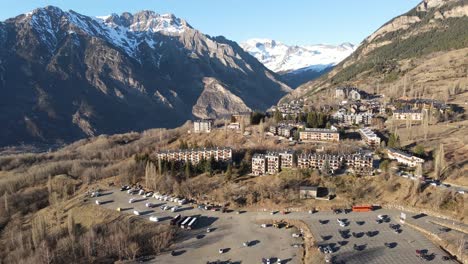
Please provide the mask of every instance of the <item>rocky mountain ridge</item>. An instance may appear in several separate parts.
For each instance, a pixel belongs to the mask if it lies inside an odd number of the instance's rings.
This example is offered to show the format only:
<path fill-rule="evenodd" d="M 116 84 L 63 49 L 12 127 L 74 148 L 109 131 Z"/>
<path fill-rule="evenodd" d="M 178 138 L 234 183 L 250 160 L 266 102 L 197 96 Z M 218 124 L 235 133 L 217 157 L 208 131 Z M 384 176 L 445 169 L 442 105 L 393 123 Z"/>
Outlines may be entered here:
<path fill-rule="evenodd" d="M 398 97 L 404 94 L 415 96 L 435 97 L 444 100 L 448 97 L 466 93 L 468 89 L 467 71 L 468 67 L 466 60 L 468 53 L 468 31 L 466 27 L 468 23 L 468 0 L 427 0 L 422 2 L 408 12 L 389 21 L 364 40 L 353 54 L 352 54 L 327 74 L 316 80 L 306 83 L 284 98 L 284 100 L 307 97 L 313 98 L 316 93 L 333 87 L 345 85 L 358 86 L 370 92 L 382 92 L 391 97 Z"/>
<path fill-rule="evenodd" d="M 280 81 L 275 73 L 270 71 L 235 43 L 222 37 L 210 37 L 191 27 L 187 22 L 172 15 L 160 15 L 151 11 L 144 11 L 134 14 L 126 13 L 97 18 L 82 15 L 73 11 L 67 12 L 55 7 L 49 6 L 0 22 L 0 90 L 2 94 L 0 101 L 0 120 L 7 128 L 0 132 L 0 145 L 41 142 L 57 143 L 100 134 L 108 134 L 159 127 L 175 127 L 192 118 L 211 117 L 237 110 L 265 110 L 290 91 L 289 87 Z M 224 92 L 214 92 L 215 88 Z"/>

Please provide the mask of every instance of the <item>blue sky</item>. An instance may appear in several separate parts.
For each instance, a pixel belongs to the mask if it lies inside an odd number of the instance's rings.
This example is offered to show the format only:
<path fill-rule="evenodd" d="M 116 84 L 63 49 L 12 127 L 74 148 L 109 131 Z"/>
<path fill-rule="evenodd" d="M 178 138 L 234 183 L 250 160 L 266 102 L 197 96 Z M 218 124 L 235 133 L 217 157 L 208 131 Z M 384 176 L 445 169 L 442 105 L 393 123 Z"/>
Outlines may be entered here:
<path fill-rule="evenodd" d="M 421 0 L 49 0 L 0 0 L 1 7 L 0 16 L 1 21 L 46 5 L 54 5 L 66 10 L 71 9 L 85 15 L 96 16 L 127 11 L 132 13 L 142 10 L 152 10 L 158 13 L 173 13 L 178 17 L 186 19 L 191 25 L 205 33 L 213 36 L 222 35 L 230 39 L 240 42 L 250 38 L 271 38 L 289 44 L 316 44 L 320 43 L 335 44 L 346 42 L 357 44 L 383 24 L 395 16 L 404 13 L 418 4 Z"/>

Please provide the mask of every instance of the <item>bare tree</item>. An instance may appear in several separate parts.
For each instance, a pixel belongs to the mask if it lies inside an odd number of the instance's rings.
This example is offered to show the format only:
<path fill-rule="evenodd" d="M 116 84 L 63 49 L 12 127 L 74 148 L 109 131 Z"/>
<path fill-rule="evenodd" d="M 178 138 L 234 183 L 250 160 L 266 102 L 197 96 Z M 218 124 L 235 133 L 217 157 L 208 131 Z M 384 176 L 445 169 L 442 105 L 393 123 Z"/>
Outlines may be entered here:
<path fill-rule="evenodd" d="M 76 227 L 75 223 L 74 218 L 71 212 L 68 214 L 67 223 L 67 227 L 70 238 L 73 240 L 76 238 Z"/>
<path fill-rule="evenodd" d="M 442 142 L 439 146 L 439 147 L 436 152 L 435 157 L 434 174 L 436 179 L 440 179 L 446 167 L 445 154 L 443 145 Z"/>
<path fill-rule="evenodd" d="M 8 216 L 9 212 L 9 205 L 8 198 L 8 194 L 6 191 L 3 196 L 4 196 L 4 204 L 5 212 Z"/>
<path fill-rule="evenodd" d="M 240 121 L 240 126 L 241 134 L 243 135 L 245 132 L 245 126 L 244 117 L 242 117 Z"/>
<path fill-rule="evenodd" d="M 39 217 L 34 218 L 31 224 L 32 240 L 33 244 L 36 249 L 39 248 L 46 235 L 46 224 L 44 218 L 41 216 L 37 216 Z"/>

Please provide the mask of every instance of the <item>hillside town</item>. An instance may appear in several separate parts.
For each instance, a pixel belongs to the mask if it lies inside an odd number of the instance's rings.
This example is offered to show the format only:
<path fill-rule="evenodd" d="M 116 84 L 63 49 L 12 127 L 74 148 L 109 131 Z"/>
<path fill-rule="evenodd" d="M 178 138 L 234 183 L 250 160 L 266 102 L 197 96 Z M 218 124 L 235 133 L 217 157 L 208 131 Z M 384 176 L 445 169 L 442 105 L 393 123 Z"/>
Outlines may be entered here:
<path fill-rule="evenodd" d="M 336 102 L 317 108 L 311 107 L 306 100 L 296 100 L 274 107 L 265 113 L 253 112 L 234 113 L 218 119 L 202 119 L 193 121 L 193 133 L 210 133 L 215 130 L 226 131 L 226 133 L 240 133 L 248 138 L 254 131 L 253 127 L 260 126 L 260 134 L 264 137 L 277 138 L 278 142 L 288 141 L 288 148 L 279 149 L 276 147 L 261 149 L 253 154 L 249 162 L 251 175 L 258 176 L 274 175 L 286 170 L 311 170 L 325 176 L 348 174 L 367 176 L 377 175 L 388 169 L 388 162 L 395 161 L 398 165 L 399 173 L 411 173 L 419 176 L 425 182 L 427 177 L 420 170 L 424 165 L 424 157 L 410 154 L 399 146 L 400 137 L 396 132 L 398 126 L 406 126 L 412 121 L 421 125 L 429 119 L 434 120 L 451 109 L 448 105 L 436 100 L 423 98 L 386 100 L 384 95 L 370 94 L 355 87 L 337 87 L 334 94 Z M 215 148 L 195 149 L 161 150 L 155 154 L 159 160 L 195 164 L 203 160 L 207 161 L 211 159 L 225 163 L 233 163 L 233 155 L 244 155 L 244 150 L 225 147 L 220 144 Z"/>

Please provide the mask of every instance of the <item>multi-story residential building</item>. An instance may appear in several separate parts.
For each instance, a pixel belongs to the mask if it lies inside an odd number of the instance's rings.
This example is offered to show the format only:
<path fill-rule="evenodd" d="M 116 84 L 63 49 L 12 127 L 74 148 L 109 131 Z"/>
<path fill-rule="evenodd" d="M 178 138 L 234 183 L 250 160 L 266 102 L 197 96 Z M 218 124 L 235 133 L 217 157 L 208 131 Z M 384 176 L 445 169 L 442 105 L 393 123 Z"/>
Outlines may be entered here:
<path fill-rule="evenodd" d="M 278 133 L 278 126 L 274 125 L 271 125 L 269 128 L 269 132 L 273 134 L 273 135 L 277 135 Z"/>
<path fill-rule="evenodd" d="M 421 121 L 422 119 L 422 111 L 420 110 L 400 109 L 401 110 L 397 110 L 393 111 L 393 119 L 396 120 L 404 120 Z"/>
<path fill-rule="evenodd" d="M 286 120 L 278 123 L 278 126 L 288 126 L 300 129 L 302 129 L 306 127 L 306 123 L 304 122 L 298 122 L 290 120 Z"/>
<path fill-rule="evenodd" d="M 293 137 L 294 136 L 294 132 L 298 129 L 297 128 L 287 125 L 283 125 L 285 126 L 279 126 L 277 129 L 277 134 L 280 136 L 287 138 Z"/>
<path fill-rule="evenodd" d="M 345 155 L 335 154 L 303 154 L 298 157 L 298 167 L 302 169 L 314 169 L 323 170 L 327 165 L 328 167 L 329 173 L 333 174 L 338 170 L 344 166 L 349 169 L 352 169 L 356 172 L 368 172 L 372 171 L 373 163 L 373 159 L 372 155 L 368 155 L 359 153 Z"/>
<path fill-rule="evenodd" d="M 155 154 L 159 159 L 168 161 L 185 162 L 190 162 L 193 164 L 197 164 L 203 160 L 208 160 L 211 158 L 218 162 L 232 162 L 232 148 L 204 148 L 202 149 L 180 150 L 166 151 L 162 151 Z"/>
<path fill-rule="evenodd" d="M 372 154 L 368 153 L 369 154 L 359 153 L 354 153 L 356 154 L 344 155 L 340 157 L 344 163 L 345 167 L 352 170 L 357 173 L 366 174 L 371 174 L 373 169 L 373 159 Z"/>
<path fill-rule="evenodd" d="M 380 146 L 381 140 L 370 128 L 363 128 L 358 130 L 361 136 L 363 141 L 368 145 L 372 147 L 376 147 Z"/>
<path fill-rule="evenodd" d="M 342 99 L 342 100 L 346 99 L 355 100 L 360 100 L 366 98 L 366 93 L 354 87 L 340 87 L 335 89 L 335 97 L 338 99 Z"/>
<path fill-rule="evenodd" d="M 420 98 L 421 99 L 415 98 L 414 99 L 410 99 L 406 100 L 402 99 L 395 100 L 394 103 L 398 104 L 400 107 L 412 109 L 425 110 L 435 109 L 440 111 L 443 112 L 450 107 L 446 104 L 442 102 L 437 100 Z"/>
<path fill-rule="evenodd" d="M 348 114 L 337 113 L 333 115 L 333 119 L 339 123 L 340 124 L 349 125 L 362 124 L 366 125 L 370 125 L 372 120 L 373 114 L 368 113 Z"/>
<path fill-rule="evenodd" d="M 195 120 L 193 124 L 194 128 L 194 133 L 210 133 L 212 129 L 214 122 L 212 119 L 202 119 L 200 120 Z"/>
<path fill-rule="evenodd" d="M 342 166 L 341 159 L 340 161 L 339 156 L 335 155 L 325 154 L 320 154 L 314 153 L 316 154 L 301 154 L 298 158 L 298 162 L 299 168 L 304 169 L 314 169 L 323 170 L 325 166 L 328 166 L 328 171 L 332 174 Z"/>
<path fill-rule="evenodd" d="M 267 173 L 270 174 L 276 174 L 280 171 L 281 165 L 280 155 L 276 152 L 269 152 L 264 156 L 266 157 L 267 165 Z"/>
<path fill-rule="evenodd" d="M 279 172 L 284 168 L 293 168 L 295 165 L 295 152 L 291 150 L 275 152 L 267 152 L 267 154 L 255 154 L 252 158 L 252 174 L 257 175 L 264 175 L 265 173 L 270 174 L 275 174 Z"/>
<path fill-rule="evenodd" d="M 257 175 L 255 176 L 265 175 L 267 170 L 266 163 L 267 165 L 267 160 L 265 155 L 263 154 L 254 154 L 252 158 L 252 174 Z"/>
<path fill-rule="evenodd" d="M 419 164 L 423 164 L 425 160 L 421 158 L 411 155 L 402 151 L 390 148 L 387 149 L 387 154 L 389 158 L 395 160 L 399 163 L 404 164 L 410 167 L 415 167 Z"/>
<path fill-rule="evenodd" d="M 302 141 L 322 141 L 337 142 L 341 139 L 340 138 L 338 131 L 331 129 L 309 128 L 307 128 L 303 131 L 299 132 L 299 139 Z"/>
<path fill-rule="evenodd" d="M 295 155 L 294 151 L 290 150 L 285 151 L 279 152 L 281 169 L 286 168 L 293 168 L 295 164 Z"/>

